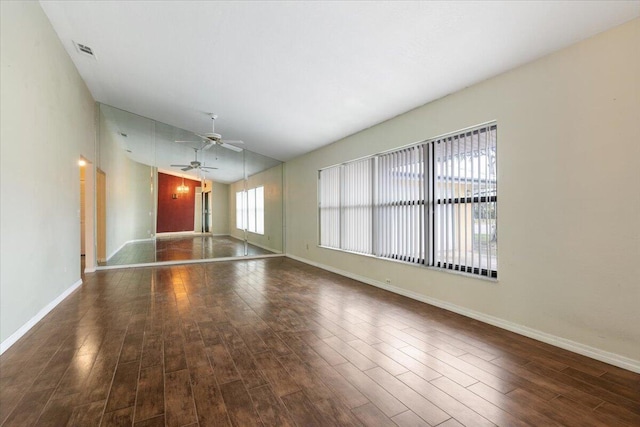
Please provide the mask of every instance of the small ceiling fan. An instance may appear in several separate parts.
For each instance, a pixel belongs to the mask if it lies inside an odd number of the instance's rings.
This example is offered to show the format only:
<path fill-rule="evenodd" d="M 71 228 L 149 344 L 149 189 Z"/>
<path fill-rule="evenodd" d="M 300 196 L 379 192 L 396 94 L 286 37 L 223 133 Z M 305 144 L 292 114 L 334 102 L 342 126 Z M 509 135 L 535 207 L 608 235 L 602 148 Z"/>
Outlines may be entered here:
<path fill-rule="evenodd" d="M 198 162 L 198 149 L 194 147 L 195 155 L 195 160 L 191 161 L 189 165 L 178 165 L 172 164 L 169 166 L 174 167 L 180 167 L 182 171 L 187 171 L 196 169 L 201 171 L 204 172 L 208 172 L 208 170 L 213 170 L 218 169 L 217 167 L 213 167 L 203 166 L 199 160 Z"/>
<path fill-rule="evenodd" d="M 235 145 L 244 144 L 244 142 L 240 140 L 223 140 L 221 135 L 215 132 L 215 121 L 218 116 L 212 113 L 210 116 L 212 120 L 212 132 L 204 134 L 195 134 L 207 142 L 207 145 L 203 149 L 204 151 L 208 149 L 215 144 L 234 151 L 239 152 L 243 151 L 243 149 Z"/>

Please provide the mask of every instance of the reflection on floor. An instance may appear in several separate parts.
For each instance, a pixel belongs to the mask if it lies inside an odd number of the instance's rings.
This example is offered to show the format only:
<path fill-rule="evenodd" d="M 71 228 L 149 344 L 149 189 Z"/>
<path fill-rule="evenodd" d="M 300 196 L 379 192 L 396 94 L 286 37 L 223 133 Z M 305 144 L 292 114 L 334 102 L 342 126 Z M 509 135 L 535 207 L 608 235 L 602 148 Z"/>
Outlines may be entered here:
<path fill-rule="evenodd" d="M 96 272 L 85 275 L 84 284 L 63 301 L 0 357 L 0 422 L 1 426 L 360 426 L 577 426 L 640 426 L 640 375 L 501 329 L 286 258 L 263 259 Z"/>
<path fill-rule="evenodd" d="M 99 266 L 127 265 L 168 261 L 176 261 L 245 256 L 245 246 L 243 241 L 229 236 L 214 236 L 204 234 L 196 235 L 160 237 L 155 240 L 128 243 L 106 262 L 98 262 Z M 247 255 L 266 255 L 275 253 L 256 246 L 247 244 Z"/>

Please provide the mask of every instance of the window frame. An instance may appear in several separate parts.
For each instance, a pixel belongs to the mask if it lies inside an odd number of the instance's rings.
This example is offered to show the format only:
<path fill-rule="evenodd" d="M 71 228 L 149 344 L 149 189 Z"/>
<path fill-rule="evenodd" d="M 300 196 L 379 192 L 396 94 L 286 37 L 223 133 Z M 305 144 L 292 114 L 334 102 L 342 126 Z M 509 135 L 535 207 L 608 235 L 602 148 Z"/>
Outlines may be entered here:
<path fill-rule="evenodd" d="M 319 247 L 431 268 L 443 271 L 449 271 L 497 281 L 498 264 L 497 231 L 498 226 L 497 121 L 491 121 L 415 143 L 323 168 L 318 171 L 318 216 L 317 241 Z M 372 172 L 368 178 L 373 192 L 371 229 L 372 243 L 370 252 L 360 252 L 342 249 L 342 221 L 337 225 L 338 240 L 340 247 L 325 245 L 323 241 L 323 172 L 340 167 L 338 175 L 338 192 L 342 191 L 344 175 L 341 171 L 346 165 L 367 160 L 372 162 Z M 413 221 L 417 211 L 420 236 L 410 235 L 403 239 L 412 241 L 407 247 L 418 244 L 420 257 L 410 256 L 400 250 L 393 253 L 381 253 L 385 249 L 380 241 L 382 232 L 379 225 L 383 220 L 380 209 L 392 207 L 421 206 L 418 210 L 397 209 L 404 216 L 401 227 L 417 232 L 408 221 Z M 408 190 L 417 197 L 406 199 L 407 190 L 400 187 L 383 190 L 379 180 L 382 169 L 379 163 L 384 156 L 391 158 L 404 150 L 408 151 L 422 146 L 422 158 L 398 160 L 391 166 L 398 170 L 405 167 L 417 173 L 420 190 Z M 497 240 L 487 240 L 483 267 L 483 252 L 478 251 L 478 266 L 474 264 L 473 254 L 469 264 L 467 257 L 468 253 L 475 254 L 474 241 L 480 242 L 482 233 L 476 231 L 475 207 L 485 205 L 485 239 L 492 235 Z M 442 158 L 444 163 L 450 162 L 450 175 L 438 172 L 436 158 L 436 146 L 444 141 L 452 141 L 457 137 L 457 177 L 454 172 L 454 156 L 452 152 Z M 464 156 L 464 191 L 468 191 L 468 181 L 472 182 L 472 194 L 463 197 L 452 194 L 447 197 L 440 194 L 436 186 L 447 180 L 453 185 L 454 180 L 460 192 L 463 179 L 460 163 L 461 152 Z M 486 168 L 484 177 L 477 170 L 478 178 L 467 176 L 467 162 L 475 162 L 474 155 L 478 158 L 477 162 Z M 473 194 L 473 180 L 486 185 L 485 190 L 491 190 L 492 194 Z M 485 142 L 484 163 L 479 159 L 483 156 L 480 144 L 475 155 L 473 141 L 473 134 L 477 134 L 479 145 L 482 136 Z M 464 263 L 462 259 L 461 237 L 453 237 L 454 233 L 464 235 Z M 461 219 L 455 219 L 454 212 L 460 215 L 465 212 L 464 228 L 460 228 Z M 436 240 L 440 236 L 445 236 L 447 244 L 439 248 Z M 393 194 L 391 200 L 384 199 L 379 191 L 389 191 Z M 466 135 L 472 135 L 470 149 L 468 149 Z M 443 210 L 436 212 L 439 208 L 450 209 L 450 214 L 443 214 Z M 465 136 L 463 151 L 460 150 L 460 139 Z M 339 217 L 342 218 L 342 204 L 338 203 Z M 458 259 L 453 255 L 448 259 L 448 251 L 458 254 Z M 468 221 L 465 213 L 469 210 L 471 216 Z M 477 227 L 480 232 L 483 226 L 481 222 Z M 495 244 L 495 253 L 490 249 Z M 413 184 L 404 183 L 405 188 Z M 442 250 L 436 254 L 436 247 Z M 442 259 L 443 250 L 447 255 Z M 469 253 L 469 234 L 471 245 Z"/>
<path fill-rule="evenodd" d="M 266 209 L 264 197 L 265 193 L 263 185 L 248 189 L 244 189 L 236 192 L 236 229 L 259 235 L 264 235 L 264 228 Z M 251 216 L 249 210 L 249 198 L 250 194 L 253 194 L 253 227 L 250 223 Z M 258 197 L 259 193 L 262 197 L 262 203 L 258 203 Z M 259 221 L 258 215 L 262 213 L 261 221 Z M 238 224 L 238 218 L 241 218 L 240 224 Z M 257 226 L 262 225 L 261 229 Z"/>

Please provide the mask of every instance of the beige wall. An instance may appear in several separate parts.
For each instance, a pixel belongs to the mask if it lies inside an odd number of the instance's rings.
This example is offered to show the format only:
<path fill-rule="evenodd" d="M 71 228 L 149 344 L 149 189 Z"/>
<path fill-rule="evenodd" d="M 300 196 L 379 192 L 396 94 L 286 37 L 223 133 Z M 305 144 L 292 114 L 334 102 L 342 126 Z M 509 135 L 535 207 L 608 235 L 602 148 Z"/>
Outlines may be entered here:
<path fill-rule="evenodd" d="M 640 370 L 640 162 L 640 20 L 636 20 L 541 59 L 431 103 L 286 163 L 287 253 L 382 284 L 387 277 L 401 291 L 443 302 L 510 327 L 527 328 L 540 335 L 549 334 L 550 340 L 568 340 L 601 358 L 612 357 Z M 495 282 L 330 250 L 317 247 L 317 169 L 492 120 L 498 120 L 499 282 Z"/>
<path fill-rule="evenodd" d="M 94 100 L 37 2 L 4 2 L 0 3 L 0 112 L 0 174 L 1 265 L 0 270 L 0 339 L 4 349 L 14 333 L 24 329 L 30 321 L 47 310 L 55 300 L 80 281 L 80 192 L 78 162 L 80 155 L 93 162 L 95 150 Z"/>
<path fill-rule="evenodd" d="M 106 254 L 109 259 L 122 245 L 130 241 L 152 238 L 155 232 L 155 222 L 153 214 L 154 210 L 154 196 L 152 192 L 152 167 L 130 160 L 125 151 L 114 138 L 113 133 L 109 132 L 104 115 L 101 111 L 99 117 L 99 157 L 98 166 L 106 175 Z"/>
<path fill-rule="evenodd" d="M 229 235 L 229 184 L 220 183 L 213 181 L 211 191 L 212 192 L 211 201 L 212 220 L 211 223 L 211 233 L 215 235 Z"/>
<path fill-rule="evenodd" d="M 248 189 L 264 186 L 265 217 L 264 220 L 265 231 L 264 235 L 248 232 L 248 242 L 275 252 L 283 252 L 283 164 L 279 165 L 249 177 L 246 184 Z M 239 181 L 230 184 L 229 195 L 229 226 L 230 234 L 235 237 L 240 239 L 244 239 L 244 232 L 236 227 L 236 192 L 240 191 L 244 189 L 244 181 Z"/>

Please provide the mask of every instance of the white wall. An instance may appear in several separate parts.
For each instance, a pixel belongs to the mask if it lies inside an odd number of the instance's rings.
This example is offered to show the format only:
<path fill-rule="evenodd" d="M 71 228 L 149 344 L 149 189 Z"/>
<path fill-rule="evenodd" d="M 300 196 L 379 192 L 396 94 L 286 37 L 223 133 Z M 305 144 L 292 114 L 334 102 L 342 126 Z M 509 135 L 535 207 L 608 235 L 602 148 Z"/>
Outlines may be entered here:
<path fill-rule="evenodd" d="M 80 282 L 80 192 L 78 162 L 80 155 L 93 162 L 95 133 L 94 118 L 95 103 L 40 6 L 37 2 L 0 2 L 0 98 L 0 166 L 1 173 L 0 188 L 1 253 L 0 282 L 0 339 L 5 347 L 15 333 L 65 292 Z"/>
<path fill-rule="evenodd" d="M 640 20 L 636 20 L 524 66 L 431 103 L 286 163 L 287 253 L 379 283 L 391 277 L 392 285 L 419 296 L 431 298 L 514 325 L 519 325 L 582 345 L 640 367 L 640 100 Z M 325 249 L 317 247 L 317 169 L 495 119 L 498 124 L 499 282 L 495 282 Z"/>
<path fill-rule="evenodd" d="M 211 181 L 212 185 L 211 194 L 210 208 L 212 212 L 212 218 L 210 232 L 215 235 L 229 235 L 229 185 L 219 182 Z"/>
<path fill-rule="evenodd" d="M 249 177 L 246 184 L 248 189 L 264 186 L 265 217 L 264 220 L 265 231 L 264 235 L 248 232 L 248 242 L 275 252 L 283 252 L 283 165 L 281 164 Z M 240 239 L 244 239 L 244 232 L 236 228 L 236 192 L 244 190 L 244 181 L 239 181 L 230 184 L 229 195 L 229 211 L 230 219 L 229 224 L 230 234 L 235 237 Z"/>
<path fill-rule="evenodd" d="M 100 155 L 98 166 L 106 175 L 106 254 L 109 259 L 122 245 L 129 241 L 152 238 L 155 231 L 154 216 L 150 215 L 154 210 L 154 197 L 152 193 L 152 167 L 131 160 L 108 129 L 104 115 L 100 111 L 99 116 L 99 127 Z"/>

